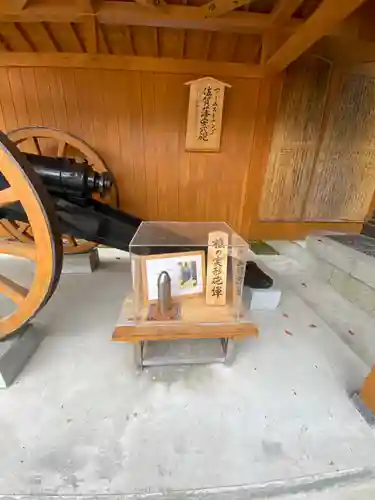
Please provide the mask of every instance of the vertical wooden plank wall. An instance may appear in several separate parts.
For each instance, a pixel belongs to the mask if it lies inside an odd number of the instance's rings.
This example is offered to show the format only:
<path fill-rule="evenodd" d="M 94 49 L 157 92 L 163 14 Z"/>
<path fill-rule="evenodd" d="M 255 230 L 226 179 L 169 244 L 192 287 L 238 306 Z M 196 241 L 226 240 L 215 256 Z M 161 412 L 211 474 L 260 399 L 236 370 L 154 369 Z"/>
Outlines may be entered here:
<path fill-rule="evenodd" d="M 185 152 L 185 135 L 188 100 L 188 88 L 183 84 L 197 76 L 133 71 L 54 68 L 0 68 L 0 128 L 6 131 L 29 125 L 43 125 L 59 128 L 84 139 L 98 151 L 114 174 L 119 187 L 121 208 L 139 217 L 147 219 L 202 220 L 225 220 L 244 236 L 254 238 L 297 238 L 317 229 L 360 230 L 361 224 L 349 224 L 336 221 L 362 221 L 366 214 L 375 188 L 375 159 L 373 135 L 375 128 L 375 80 L 367 77 L 334 71 L 324 60 L 297 61 L 286 74 L 267 79 L 222 78 L 233 87 L 227 91 L 224 108 L 222 145 L 220 153 Z M 324 226 L 320 221 L 332 221 Z"/>
<path fill-rule="evenodd" d="M 269 102 L 261 98 L 262 80 L 224 78 L 232 87 L 226 94 L 224 109 L 222 147 L 220 153 L 202 153 L 184 152 L 188 98 L 188 89 L 184 83 L 197 77 L 190 75 L 177 75 L 147 72 L 52 68 L 0 68 L 0 128 L 6 130 L 31 125 L 42 125 L 60 128 L 84 139 L 98 151 L 114 174 L 119 187 L 121 208 L 139 217 L 153 219 L 198 220 L 225 220 L 245 236 L 249 222 L 249 213 L 243 218 L 243 207 L 246 194 L 244 189 L 254 148 L 260 148 L 253 140 L 260 126 L 256 118 L 265 116 Z"/>

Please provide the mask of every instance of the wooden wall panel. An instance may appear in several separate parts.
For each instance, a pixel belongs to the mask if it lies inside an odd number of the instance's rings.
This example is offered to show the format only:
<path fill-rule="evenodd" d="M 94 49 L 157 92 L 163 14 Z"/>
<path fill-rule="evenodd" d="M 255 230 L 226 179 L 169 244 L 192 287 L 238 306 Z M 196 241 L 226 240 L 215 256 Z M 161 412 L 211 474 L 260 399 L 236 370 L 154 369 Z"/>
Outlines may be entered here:
<path fill-rule="evenodd" d="M 319 144 L 321 133 L 324 108 L 328 86 L 330 70 L 330 65 L 323 60 L 313 58 L 293 64 L 287 71 L 278 114 L 276 121 L 267 170 L 263 187 L 260 215 L 260 220 L 301 220 L 314 167 L 315 158 Z"/>
<path fill-rule="evenodd" d="M 367 214 L 375 189 L 375 79 L 362 75 L 354 75 L 337 71 L 334 76 L 330 98 L 327 105 L 328 115 L 322 143 L 317 159 L 304 216 L 305 220 L 340 220 L 363 221 Z"/>
<path fill-rule="evenodd" d="M 201 220 L 225 220 L 240 232 L 249 222 L 249 216 L 243 223 L 242 214 L 245 181 L 252 154 L 253 137 L 257 130 L 257 117 L 265 113 L 259 106 L 259 93 L 262 80 L 224 78 L 233 87 L 227 91 L 224 108 L 222 147 L 220 153 L 196 153 L 185 151 L 185 134 L 189 89 L 183 84 L 196 77 L 189 74 L 183 75 L 130 71 L 54 68 L 0 68 L 0 128 L 7 130 L 27 125 L 42 125 L 60 128 L 81 137 L 94 147 L 107 163 L 114 174 L 119 187 L 121 208 L 137 216 L 152 219 Z"/>

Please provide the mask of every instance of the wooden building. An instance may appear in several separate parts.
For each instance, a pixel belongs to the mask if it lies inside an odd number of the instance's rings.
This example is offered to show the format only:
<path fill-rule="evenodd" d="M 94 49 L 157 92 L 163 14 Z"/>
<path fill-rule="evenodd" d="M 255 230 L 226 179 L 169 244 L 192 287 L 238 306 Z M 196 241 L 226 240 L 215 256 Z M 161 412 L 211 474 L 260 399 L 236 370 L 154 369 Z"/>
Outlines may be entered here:
<path fill-rule="evenodd" d="M 30 125 L 43 125 L 58 128 L 82 138 L 97 150 L 115 176 L 119 188 L 121 208 L 144 219 L 195 220 L 225 220 L 247 238 L 296 238 L 318 229 L 336 229 L 360 232 L 365 219 L 374 209 L 375 169 L 375 70 L 371 63 L 375 60 L 375 2 L 360 0 L 209 0 L 90 0 L 0 0 L 0 128 L 6 131 Z M 184 150 L 189 92 L 186 82 L 207 75 L 215 76 L 232 86 L 226 91 L 220 152 L 191 152 Z"/>

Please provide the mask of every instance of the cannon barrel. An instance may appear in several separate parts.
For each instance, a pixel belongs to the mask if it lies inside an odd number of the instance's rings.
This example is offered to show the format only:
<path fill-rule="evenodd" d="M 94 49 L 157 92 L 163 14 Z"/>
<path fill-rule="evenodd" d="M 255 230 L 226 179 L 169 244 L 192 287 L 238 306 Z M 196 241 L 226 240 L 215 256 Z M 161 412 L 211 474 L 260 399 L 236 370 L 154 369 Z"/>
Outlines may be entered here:
<path fill-rule="evenodd" d="M 85 162 L 79 163 L 72 159 L 63 157 L 59 158 L 45 156 L 26 153 L 25 155 L 28 161 L 41 178 L 51 195 L 66 196 L 70 196 L 82 199 L 90 198 L 94 193 L 98 193 L 103 198 L 112 187 L 114 182 L 112 176 L 108 173 L 101 173 L 95 172 L 91 166 Z"/>

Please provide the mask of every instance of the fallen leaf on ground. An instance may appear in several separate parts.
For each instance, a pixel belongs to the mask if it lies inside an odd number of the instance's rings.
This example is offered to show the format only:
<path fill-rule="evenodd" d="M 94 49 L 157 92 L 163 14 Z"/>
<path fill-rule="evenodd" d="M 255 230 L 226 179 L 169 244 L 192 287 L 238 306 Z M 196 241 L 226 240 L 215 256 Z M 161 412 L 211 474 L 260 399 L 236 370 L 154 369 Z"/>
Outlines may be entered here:
<path fill-rule="evenodd" d="M 292 336 L 293 336 L 293 333 L 288 330 L 285 330 L 285 334 Z"/>

